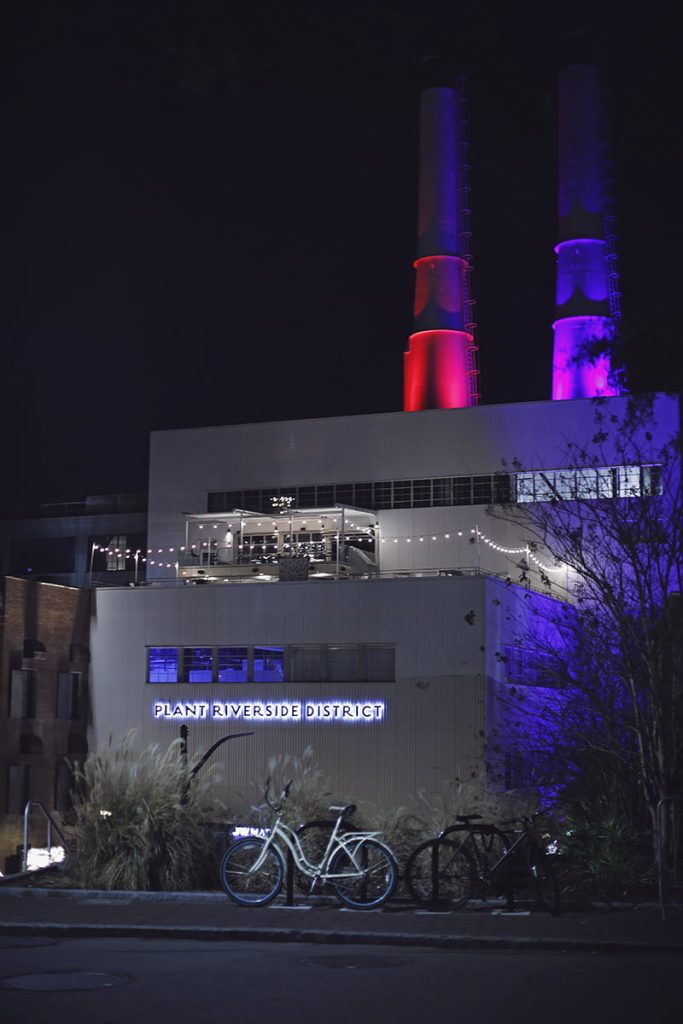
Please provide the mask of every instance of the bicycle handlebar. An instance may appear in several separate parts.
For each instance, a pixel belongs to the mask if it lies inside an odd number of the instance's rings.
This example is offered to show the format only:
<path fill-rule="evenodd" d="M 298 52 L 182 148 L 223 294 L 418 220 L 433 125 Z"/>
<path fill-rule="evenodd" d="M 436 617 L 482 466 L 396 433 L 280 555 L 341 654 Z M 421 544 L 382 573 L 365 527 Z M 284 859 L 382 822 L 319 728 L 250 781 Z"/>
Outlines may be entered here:
<path fill-rule="evenodd" d="M 288 799 L 290 790 L 293 780 L 291 779 L 286 783 L 280 795 L 280 802 L 276 805 L 272 803 L 269 798 L 271 782 L 270 775 L 266 781 L 264 792 L 264 801 L 271 810 L 277 813 L 282 809 L 282 803 Z"/>

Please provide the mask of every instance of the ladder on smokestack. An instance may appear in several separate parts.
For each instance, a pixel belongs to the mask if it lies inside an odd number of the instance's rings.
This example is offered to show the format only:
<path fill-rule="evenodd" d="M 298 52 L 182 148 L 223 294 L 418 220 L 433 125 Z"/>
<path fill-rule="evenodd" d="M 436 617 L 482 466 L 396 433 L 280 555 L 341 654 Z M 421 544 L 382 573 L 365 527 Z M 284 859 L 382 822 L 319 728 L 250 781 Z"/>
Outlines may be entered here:
<path fill-rule="evenodd" d="M 472 405 L 477 405 L 480 397 L 478 386 L 477 346 L 474 340 L 477 324 L 475 318 L 476 301 L 473 296 L 471 276 L 472 272 L 472 233 L 470 225 L 471 211 L 469 201 L 470 197 L 469 174 L 469 148 L 467 106 L 464 77 L 459 77 L 459 84 L 461 132 L 460 161 L 461 177 L 461 203 L 462 219 L 460 235 L 462 242 L 462 256 L 465 267 L 463 279 L 463 299 L 465 307 L 464 329 L 473 339 L 467 350 L 467 367 L 468 387 Z"/>
<path fill-rule="evenodd" d="M 619 276 L 617 266 L 617 252 L 614 207 L 614 202 L 610 194 L 605 194 L 603 201 L 603 217 L 606 246 L 606 257 L 608 288 L 608 294 L 610 313 L 616 330 L 618 331 L 621 317 L 621 298 L 619 284 Z M 606 178 L 605 183 L 606 188 L 610 183 Z"/>
<path fill-rule="evenodd" d="M 613 192 L 611 147 L 607 129 L 608 116 L 604 75 L 602 79 L 600 93 L 600 133 L 601 192 L 604 236 L 606 244 L 606 262 L 608 285 L 608 298 L 611 318 L 616 332 L 618 332 L 621 318 L 621 300 L 617 262 L 617 248 Z"/>

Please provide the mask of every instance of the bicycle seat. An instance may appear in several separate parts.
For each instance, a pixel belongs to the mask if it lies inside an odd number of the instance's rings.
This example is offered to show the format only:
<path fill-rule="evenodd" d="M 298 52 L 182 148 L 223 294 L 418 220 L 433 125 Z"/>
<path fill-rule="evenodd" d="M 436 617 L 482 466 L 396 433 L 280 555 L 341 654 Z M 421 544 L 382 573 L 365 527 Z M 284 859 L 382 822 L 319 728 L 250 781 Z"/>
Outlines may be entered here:
<path fill-rule="evenodd" d="M 331 811 L 343 815 L 351 815 L 356 811 L 357 807 L 353 804 L 342 806 L 330 806 L 329 809 Z"/>
<path fill-rule="evenodd" d="M 482 815 L 476 814 L 471 814 L 467 815 L 456 815 L 456 820 L 463 823 L 467 823 L 469 821 L 477 820 L 481 820 Z"/>

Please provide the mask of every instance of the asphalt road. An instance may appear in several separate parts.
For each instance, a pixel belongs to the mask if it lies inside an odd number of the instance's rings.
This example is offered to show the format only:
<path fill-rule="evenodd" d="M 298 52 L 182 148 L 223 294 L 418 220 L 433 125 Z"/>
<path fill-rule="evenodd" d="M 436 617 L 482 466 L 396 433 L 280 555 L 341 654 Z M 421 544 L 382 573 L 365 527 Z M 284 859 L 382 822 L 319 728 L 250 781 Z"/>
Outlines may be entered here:
<path fill-rule="evenodd" d="M 625 1024 L 674 1019 L 683 1009 L 679 956 L 664 954 L 605 954 L 501 951 L 491 952 L 385 947 L 128 939 L 51 939 L 5 936 L 0 938 L 0 1019 L 3 1024 L 55 1024 L 58 1020 L 79 1024 L 153 1024 L 221 1022 L 287 1022 L 420 1024 L 426 1014 L 438 1014 L 443 1024 L 526 1024 L 530 1021 L 550 1021 L 554 1024 Z"/>

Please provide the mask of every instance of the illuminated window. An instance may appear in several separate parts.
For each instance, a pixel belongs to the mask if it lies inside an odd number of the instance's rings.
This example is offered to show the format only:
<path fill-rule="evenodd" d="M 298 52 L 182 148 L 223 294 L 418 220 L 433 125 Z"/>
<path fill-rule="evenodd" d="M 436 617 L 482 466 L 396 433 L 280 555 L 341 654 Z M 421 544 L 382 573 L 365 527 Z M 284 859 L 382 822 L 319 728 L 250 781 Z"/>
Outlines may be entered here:
<path fill-rule="evenodd" d="M 125 535 L 117 535 L 110 538 L 107 544 L 106 563 L 106 567 L 107 571 L 121 571 L 126 569 L 126 549 L 127 539 Z"/>
<path fill-rule="evenodd" d="M 184 648 L 183 657 L 183 681 L 190 683 L 212 683 L 212 648 L 202 647 Z"/>
<path fill-rule="evenodd" d="M 564 470 L 515 473 L 513 498 L 517 503 L 567 500 L 588 500 L 641 497 L 647 495 L 658 495 L 662 493 L 661 467 L 656 465 L 642 467 L 634 466 L 583 468 Z"/>
<path fill-rule="evenodd" d="M 253 682 L 284 682 L 284 649 L 280 647 L 255 647 L 253 658 Z"/>
<path fill-rule="evenodd" d="M 518 473 L 515 477 L 515 500 L 519 503 L 534 502 L 534 473 Z"/>
<path fill-rule="evenodd" d="M 233 683 L 248 682 L 248 647 L 219 647 L 218 651 L 217 668 L 217 678 L 219 683 Z"/>
<path fill-rule="evenodd" d="M 178 683 L 179 657 L 178 659 L 178 647 L 150 647 L 148 653 L 148 683 Z"/>
<path fill-rule="evenodd" d="M 662 467 L 658 465 L 642 466 L 642 495 L 662 495 Z"/>
<path fill-rule="evenodd" d="M 617 468 L 617 491 L 618 497 L 638 497 L 641 493 L 641 475 L 639 466 L 623 466 Z"/>
<path fill-rule="evenodd" d="M 598 498 L 598 490 L 597 471 L 594 469 L 580 469 L 576 471 L 575 484 L 576 498 L 582 500 L 591 500 Z"/>
<path fill-rule="evenodd" d="M 245 646 L 166 648 L 148 648 L 148 683 L 176 683 L 180 678 L 185 684 L 303 682 L 393 682 L 395 678 L 395 646 L 391 644 L 366 644 L 320 645 L 311 644 L 282 646 Z M 62 699 L 65 709 L 68 698 L 66 688 Z M 72 674 L 64 673 L 65 679 Z"/>

